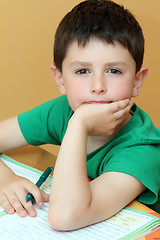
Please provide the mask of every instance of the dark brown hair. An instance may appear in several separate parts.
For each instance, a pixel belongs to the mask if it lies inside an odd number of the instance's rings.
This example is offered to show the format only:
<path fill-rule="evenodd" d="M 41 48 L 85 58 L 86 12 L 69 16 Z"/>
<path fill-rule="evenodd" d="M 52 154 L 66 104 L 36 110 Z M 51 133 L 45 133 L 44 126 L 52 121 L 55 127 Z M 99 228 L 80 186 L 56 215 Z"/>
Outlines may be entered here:
<path fill-rule="evenodd" d="M 69 45 L 73 41 L 75 40 L 84 47 L 91 37 L 95 37 L 101 40 L 105 41 L 110 44 L 114 44 L 114 41 L 117 41 L 121 44 L 128 49 L 136 63 L 136 73 L 140 70 L 143 60 L 144 50 L 144 39 L 141 27 L 137 21 L 134 17 L 128 10 L 112 1 L 108 0 L 89 0 L 82 2 L 76 6 L 63 18 L 58 27 L 55 35 L 54 50 L 54 60 L 55 64 L 60 71 L 62 71 L 62 63 L 64 59 Z"/>

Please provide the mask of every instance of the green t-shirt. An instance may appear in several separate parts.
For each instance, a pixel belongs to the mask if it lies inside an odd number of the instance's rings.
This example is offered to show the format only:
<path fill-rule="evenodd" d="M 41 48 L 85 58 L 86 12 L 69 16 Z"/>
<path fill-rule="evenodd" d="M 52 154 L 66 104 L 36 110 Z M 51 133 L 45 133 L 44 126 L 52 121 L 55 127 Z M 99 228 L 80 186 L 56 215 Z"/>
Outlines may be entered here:
<path fill-rule="evenodd" d="M 148 205 L 155 210 L 160 213 L 160 198 L 159 194 L 160 190 L 160 130 L 154 126 L 149 116 L 139 108 L 136 105 L 136 110 L 132 118 L 111 141 L 87 155 L 87 172 L 89 177 L 93 179 L 104 173 L 104 172 L 113 171 L 123 172 L 131 175 L 135 177 L 147 187 L 145 191 L 137 197 L 137 200 Z M 29 111 L 19 115 L 18 119 L 21 130 L 27 142 L 32 145 L 40 145 L 49 143 L 51 144 L 60 145 L 63 139 L 69 120 L 72 116 L 73 112 L 68 103 L 66 96 L 63 96 L 47 102 Z"/>

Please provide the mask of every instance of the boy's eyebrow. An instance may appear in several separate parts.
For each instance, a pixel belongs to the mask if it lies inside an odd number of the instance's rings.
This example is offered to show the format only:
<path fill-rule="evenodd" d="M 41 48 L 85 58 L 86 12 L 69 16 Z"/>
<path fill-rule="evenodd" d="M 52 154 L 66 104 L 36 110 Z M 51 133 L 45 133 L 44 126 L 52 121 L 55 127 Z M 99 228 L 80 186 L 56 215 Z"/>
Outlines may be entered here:
<path fill-rule="evenodd" d="M 73 66 L 77 65 L 86 66 L 92 66 L 92 64 L 88 62 L 76 61 L 73 62 L 69 65 Z"/>
<path fill-rule="evenodd" d="M 117 66 L 127 66 L 127 63 L 125 62 L 118 61 L 116 62 L 109 62 L 104 65 L 108 67 Z"/>
<path fill-rule="evenodd" d="M 104 64 L 104 67 L 121 66 L 127 66 L 127 63 L 119 61 L 115 62 L 108 62 Z M 85 66 L 88 67 L 92 66 L 92 63 L 89 62 L 75 61 L 70 64 L 72 68 L 72 66 L 74 66 L 79 65 L 85 67 Z"/>

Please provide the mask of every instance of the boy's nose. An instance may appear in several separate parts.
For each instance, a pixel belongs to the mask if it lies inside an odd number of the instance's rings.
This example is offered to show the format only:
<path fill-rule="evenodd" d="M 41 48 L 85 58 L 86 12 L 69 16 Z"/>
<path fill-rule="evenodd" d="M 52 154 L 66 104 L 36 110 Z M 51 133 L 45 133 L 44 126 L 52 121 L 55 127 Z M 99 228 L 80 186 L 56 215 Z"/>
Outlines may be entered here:
<path fill-rule="evenodd" d="M 93 79 L 91 87 L 91 93 L 102 94 L 103 92 L 103 94 L 107 92 L 107 89 L 106 84 L 103 78 L 96 78 L 94 79 Z"/>

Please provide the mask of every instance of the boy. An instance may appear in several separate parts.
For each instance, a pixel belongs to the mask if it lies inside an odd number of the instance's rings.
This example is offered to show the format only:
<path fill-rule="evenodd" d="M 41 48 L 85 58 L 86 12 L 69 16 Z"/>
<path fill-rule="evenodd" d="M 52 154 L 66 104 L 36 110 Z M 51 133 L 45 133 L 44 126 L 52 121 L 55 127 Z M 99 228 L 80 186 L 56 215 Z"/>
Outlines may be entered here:
<path fill-rule="evenodd" d="M 153 124 L 149 116 L 136 106 L 130 98 L 137 97 L 148 70 L 142 66 L 144 50 L 144 40 L 141 28 L 131 13 L 120 6 L 111 1 L 99 0 L 89 0 L 81 3 L 65 16 L 58 27 L 55 37 L 54 52 L 54 64 L 52 68 L 53 75 L 63 96 L 48 102 L 28 112 L 21 114 L 17 117 L 4 121 L 0 125 L 0 152 L 27 144 L 38 145 L 49 143 L 62 145 L 56 162 L 50 196 L 49 222 L 55 230 L 69 230 L 81 228 L 101 221 L 112 216 L 124 207 L 134 199 L 149 205 L 155 210 L 160 212 L 158 195 L 160 187 L 160 131 Z M 25 202 L 26 193 L 31 192 L 39 206 L 43 205 L 44 201 L 48 201 L 49 197 L 38 189 L 35 185 L 27 180 L 17 176 L 6 166 L 0 161 L 0 205 L 11 215 L 15 210 L 21 218 L 26 215 L 35 216 L 36 212 L 31 202 Z M 92 181 L 88 182 L 88 176 Z"/>

